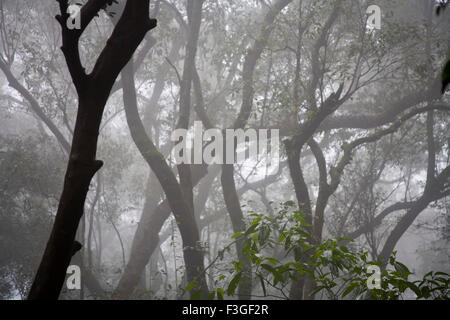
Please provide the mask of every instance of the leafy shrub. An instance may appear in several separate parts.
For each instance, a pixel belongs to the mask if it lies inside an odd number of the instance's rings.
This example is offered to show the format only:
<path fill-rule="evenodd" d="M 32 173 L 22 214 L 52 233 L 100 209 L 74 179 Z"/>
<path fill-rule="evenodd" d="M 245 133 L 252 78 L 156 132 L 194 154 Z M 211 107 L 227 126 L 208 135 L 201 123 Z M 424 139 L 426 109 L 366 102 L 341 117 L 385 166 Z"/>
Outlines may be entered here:
<path fill-rule="evenodd" d="M 414 293 L 416 299 L 449 299 L 449 274 L 442 272 L 429 272 L 420 280 L 412 281 L 408 279 L 412 274 L 408 267 L 397 261 L 395 251 L 389 260 L 389 264 L 385 265 L 378 261 L 369 260 L 367 251 L 361 250 L 357 252 L 352 251 L 347 245 L 353 241 L 349 239 L 328 239 L 316 245 L 307 230 L 309 226 L 300 212 L 288 210 L 293 206 L 293 202 L 285 202 L 275 219 L 261 214 L 251 214 L 252 221 L 245 232 L 236 233 L 231 237 L 236 240 L 226 247 L 218 256 L 222 259 L 225 251 L 239 239 L 245 239 L 244 252 L 252 264 L 253 278 L 258 281 L 264 297 L 275 297 L 268 291 L 281 293 L 276 297 L 288 299 L 289 284 L 302 276 L 313 278 L 314 288 L 313 293 L 327 299 L 363 299 L 390 300 L 405 299 L 408 288 Z M 220 287 L 210 294 L 210 298 L 223 299 L 224 295 L 233 296 L 239 284 L 243 273 L 242 269 L 243 261 L 233 261 L 234 273 L 231 279 L 225 283 L 226 290 Z M 378 276 L 372 274 L 371 270 L 379 271 L 379 286 L 373 281 Z M 293 259 L 293 256 L 307 256 L 306 262 L 301 259 Z M 195 284 L 191 284 L 184 290 L 188 291 L 195 288 Z M 219 279 L 224 280 L 225 276 L 221 275 Z"/>

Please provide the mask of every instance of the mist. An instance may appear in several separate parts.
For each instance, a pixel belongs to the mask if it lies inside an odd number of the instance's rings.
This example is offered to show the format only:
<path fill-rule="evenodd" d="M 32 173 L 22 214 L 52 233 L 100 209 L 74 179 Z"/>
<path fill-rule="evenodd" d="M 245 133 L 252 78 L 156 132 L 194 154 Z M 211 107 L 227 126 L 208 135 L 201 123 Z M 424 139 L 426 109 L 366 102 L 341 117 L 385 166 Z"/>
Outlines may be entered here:
<path fill-rule="evenodd" d="M 0 300 L 52 299 L 71 300 L 179 300 L 200 299 L 235 300 L 332 300 L 449 299 L 450 247 L 450 97 L 447 86 L 450 81 L 450 9 L 445 1 L 423 0 L 258 0 L 128 0 L 110 1 L 0 0 Z"/>

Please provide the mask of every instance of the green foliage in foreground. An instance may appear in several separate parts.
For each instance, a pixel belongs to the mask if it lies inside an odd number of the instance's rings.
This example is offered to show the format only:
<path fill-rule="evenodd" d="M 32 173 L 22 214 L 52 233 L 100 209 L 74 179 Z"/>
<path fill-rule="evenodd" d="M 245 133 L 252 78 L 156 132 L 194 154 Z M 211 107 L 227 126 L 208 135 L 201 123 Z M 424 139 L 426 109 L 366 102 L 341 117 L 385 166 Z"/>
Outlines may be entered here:
<path fill-rule="evenodd" d="M 289 211 L 293 204 L 289 201 L 274 219 L 261 214 L 250 214 L 253 220 L 245 232 L 234 234 L 233 240 L 244 239 L 245 243 L 244 250 L 252 265 L 254 286 L 259 285 L 265 297 L 272 297 L 288 299 L 290 283 L 297 280 L 301 277 L 311 277 L 315 285 L 314 291 L 316 298 L 335 299 L 361 299 L 390 300 L 405 299 L 409 290 L 409 296 L 418 299 L 426 299 L 445 300 L 449 299 L 449 287 L 450 275 L 443 272 L 429 272 L 420 280 L 413 281 L 409 279 L 412 274 L 408 267 L 396 260 L 395 251 L 389 259 L 389 263 L 385 266 L 381 262 L 369 260 L 367 251 L 354 252 L 348 246 L 352 241 L 348 239 L 326 240 L 319 244 L 314 244 L 307 230 L 309 226 L 302 215 L 297 211 Z M 218 288 L 210 294 L 209 299 L 223 299 L 224 295 L 233 296 L 236 292 L 243 274 L 243 261 L 233 261 L 234 271 L 232 278 L 225 282 L 224 288 Z M 306 261 L 296 261 L 293 256 L 302 257 L 307 257 Z M 195 290 L 195 284 L 190 284 L 184 291 Z M 379 276 L 380 282 L 376 286 L 376 270 L 380 271 Z M 223 254 L 231 245 L 218 255 L 223 259 Z M 219 280 L 224 280 L 226 275 L 221 275 Z M 194 293 L 193 298 L 200 297 Z M 268 294 L 274 292 L 278 294 Z"/>

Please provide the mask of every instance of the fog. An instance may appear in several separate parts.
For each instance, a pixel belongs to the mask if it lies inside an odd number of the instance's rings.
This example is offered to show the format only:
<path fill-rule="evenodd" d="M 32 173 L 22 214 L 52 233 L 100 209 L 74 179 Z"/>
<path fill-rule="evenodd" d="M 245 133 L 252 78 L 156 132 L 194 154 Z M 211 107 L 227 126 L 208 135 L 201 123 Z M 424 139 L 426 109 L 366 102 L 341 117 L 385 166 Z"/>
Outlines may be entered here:
<path fill-rule="evenodd" d="M 450 262 L 450 95 L 445 85 L 450 73 L 450 9 L 445 1 L 423 0 L 244 0 L 153 0 L 102 1 L 0 0 L 0 299 L 142 299 L 146 300 L 177 299 L 449 299 Z M 377 267 L 372 278 L 366 267 Z"/>

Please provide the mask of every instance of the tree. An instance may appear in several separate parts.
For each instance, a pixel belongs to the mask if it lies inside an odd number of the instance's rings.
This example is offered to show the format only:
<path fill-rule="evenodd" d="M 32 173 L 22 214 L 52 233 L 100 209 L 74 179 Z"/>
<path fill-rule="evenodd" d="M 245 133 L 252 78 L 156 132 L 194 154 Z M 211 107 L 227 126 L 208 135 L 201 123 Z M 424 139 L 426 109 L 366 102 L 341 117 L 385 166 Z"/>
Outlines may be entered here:
<path fill-rule="evenodd" d="M 90 0 L 80 10 L 81 28 L 70 30 L 67 25 L 68 15 L 68 1 L 58 0 L 61 13 L 57 18 L 61 26 L 63 42 L 62 48 L 79 100 L 78 112 L 64 185 L 54 225 L 41 262 L 29 294 L 28 299 L 56 299 L 59 295 L 72 254 L 75 235 L 79 222 L 83 214 L 85 200 L 91 179 L 104 163 L 95 159 L 99 126 L 102 118 L 103 110 L 115 81 L 121 70 L 129 60 L 147 32 L 156 26 L 156 20 L 149 18 L 149 1 L 128 0 L 126 4 L 124 11 L 105 47 L 94 66 L 92 73 L 86 74 L 80 60 L 78 45 L 79 39 L 88 25 L 99 11 L 111 1 Z"/>
<path fill-rule="evenodd" d="M 435 1 L 378 1 L 383 13 L 381 30 L 366 28 L 366 10 L 371 1 L 312 0 L 234 1 L 153 1 L 152 18 L 158 18 L 159 28 L 143 37 L 138 49 L 114 78 L 104 109 L 95 119 L 103 118 L 95 154 L 106 162 L 95 178 L 83 180 L 83 186 L 89 186 L 75 239 L 84 246 L 71 260 L 82 268 L 82 291 L 62 291 L 62 298 L 175 298 L 198 297 L 214 290 L 219 298 L 227 292 L 241 299 L 261 296 L 302 299 L 342 298 L 357 297 L 364 283 L 331 288 L 332 281 L 344 284 L 325 263 L 331 244 L 341 256 L 341 244 L 359 261 L 357 278 L 365 276 L 360 250 L 386 270 L 386 281 L 411 281 L 392 274 L 389 261 L 393 251 L 409 265 L 417 256 L 408 249 L 419 242 L 414 232 L 418 226 L 431 240 L 444 221 L 432 219 L 448 212 L 448 95 L 442 95 L 442 67 L 448 59 L 448 8 L 435 15 Z M 79 94 L 58 51 L 59 25 L 46 18 L 40 24 L 28 23 L 46 16 L 55 3 L 5 0 L 0 8 L 0 76 L 1 123 L 0 138 L 10 139 L 8 132 L 17 132 L 17 147 L 31 134 L 52 147 L 43 150 L 47 162 L 62 165 L 68 160 L 76 119 L 89 114 L 76 107 L 87 94 Z M 176 128 L 191 130 L 194 122 L 201 120 L 204 128 L 278 129 L 283 141 L 278 172 L 269 173 L 255 156 L 241 163 L 221 165 L 186 165 L 173 160 L 171 135 Z M 99 18 L 81 33 L 78 45 L 83 68 L 95 70 L 98 56 L 123 13 L 126 1 L 114 2 L 98 10 Z M 23 193 L 16 195 L 16 186 L 7 187 L 1 203 L 15 215 L 5 222 L 28 226 L 15 205 L 31 202 L 36 210 L 29 211 L 47 222 L 59 201 L 48 202 L 48 195 L 38 192 L 42 175 L 35 170 L 24 172 Z M 20 253 L 3 254 L 5 279 L 20 278 L 5 288 L 5 295 L 28 291 L 30 272 L 18 273 L 24 260 Z M 297 215 L 287 222 L 277 203 L 291 203 Z M 34 248 L 29 239 L 43 240 L 32 233 L 19 244 L 27 253 Z M 256 211 L 261 221 L 281 221 L 276 228 L 254 222 Z M 397 297 L 395 290 L 375 293 L 380 299 Z M 18 238 L 6 228 L 0 232 L 10 243 Z M 3 178 L 14 164 L 0 163 Z M 302 222 L 302 233 L 295 233 L 295 221 Z M 430 222 L 432 228 L 422 227 L 422 220 Z M 59 150 L 58 155 L 49 155 L 46 150 Z M 420 270 L 430 270 L 428 261 Z M 315 254 L 324 249 L 325 255 Z"/>

